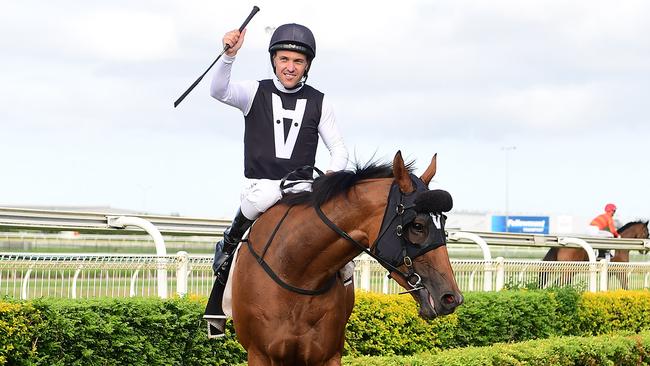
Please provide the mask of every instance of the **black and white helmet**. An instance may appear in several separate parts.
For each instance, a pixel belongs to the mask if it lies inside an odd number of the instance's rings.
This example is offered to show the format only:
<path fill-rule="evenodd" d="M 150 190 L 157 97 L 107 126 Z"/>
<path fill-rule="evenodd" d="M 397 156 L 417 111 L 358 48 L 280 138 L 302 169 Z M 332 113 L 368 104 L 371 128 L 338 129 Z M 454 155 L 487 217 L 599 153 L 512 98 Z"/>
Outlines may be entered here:
<path fill-rule="evenodd" d="M 304 54 L 307 58 L 309 66 L 316 55 L 316 45 L 315 38 L 310 29 L 302 25 L 294 23 L 290 23 L 279 26 L 274 32 L 270 40 L 269 49 L 271 64 L 275 73 L 275 67 L 273 64 L 273 57 L 276 51 L 281 50 L 285 50 L 297 52 Z M 305 70 L 303 82 L 305 82 L 308 75 L 309 67 Z"/>

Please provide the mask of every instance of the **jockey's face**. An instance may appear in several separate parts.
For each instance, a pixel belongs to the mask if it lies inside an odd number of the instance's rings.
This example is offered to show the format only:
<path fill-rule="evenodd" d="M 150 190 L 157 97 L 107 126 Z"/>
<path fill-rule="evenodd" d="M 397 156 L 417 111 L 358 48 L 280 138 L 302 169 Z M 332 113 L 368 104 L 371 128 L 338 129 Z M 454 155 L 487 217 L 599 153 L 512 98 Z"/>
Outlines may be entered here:
<path fill-rule="evenodd" d="M 273 63 L 275 67 L 275 74 L 283 86 L 288 89 L 292 89 L 299 83 L 308 67 L 308 64 L 306 56 L 298 52 L 283 50 L 278 50 L 273 57 Z"/>

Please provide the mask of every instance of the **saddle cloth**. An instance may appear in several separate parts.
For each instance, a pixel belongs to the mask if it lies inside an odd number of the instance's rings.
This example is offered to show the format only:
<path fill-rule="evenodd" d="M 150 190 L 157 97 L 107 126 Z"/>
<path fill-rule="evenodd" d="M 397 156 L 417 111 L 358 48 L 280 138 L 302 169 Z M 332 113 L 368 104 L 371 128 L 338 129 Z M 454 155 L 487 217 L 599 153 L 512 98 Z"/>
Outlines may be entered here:
<path fill-rule="evenodd" d="M 240 243 L 233 255 L 234 260 L 230 268 L 229 273 L 224 292 L 222 304 L 222 308 L 226 317 L 228 318 L 232 317 L 232 280 L 235 267 L 237 263 L 237 256 L 239 251 L 243 244 Z"/>

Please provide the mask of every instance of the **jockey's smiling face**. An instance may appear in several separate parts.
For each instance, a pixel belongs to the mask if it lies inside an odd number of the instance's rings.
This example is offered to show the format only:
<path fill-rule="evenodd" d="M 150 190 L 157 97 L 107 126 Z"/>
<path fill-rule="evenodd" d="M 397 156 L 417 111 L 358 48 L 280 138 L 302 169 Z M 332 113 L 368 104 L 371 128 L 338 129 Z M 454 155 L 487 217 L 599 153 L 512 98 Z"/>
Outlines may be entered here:
<path fill-rule="evenodd" d="M 275 67 L 275 73 L 282 85 L 288 89 L 293 89 L 302 79 L 308 67 L 307 57 L 301 53 L 287 50 L 277 50 L 273 58 L 273 63 Z"/>

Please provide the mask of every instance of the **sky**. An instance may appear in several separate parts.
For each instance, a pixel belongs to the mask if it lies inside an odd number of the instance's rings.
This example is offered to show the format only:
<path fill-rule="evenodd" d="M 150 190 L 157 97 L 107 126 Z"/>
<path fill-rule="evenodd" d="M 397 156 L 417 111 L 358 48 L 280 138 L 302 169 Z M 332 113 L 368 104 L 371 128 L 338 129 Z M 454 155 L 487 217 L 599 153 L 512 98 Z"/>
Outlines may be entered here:
<path fill-rule="evenodd" d="M 425 169 L 434 153 L 438 153 L 438 172 L 433 182 L 454 196 L 454 210 L 534 215 L 598 215 L 608 201 L 618 204 L 618 218 L 650 218 L 650 172 L 648 160 L 650 76 L 650 1 L 553 0 L 539 1 L 497 0 L 347 1 L 291 2 L 268 0 L 249 1 L 153 0 L 130 1 L 62 0 L 51 2 L 27 0 L 4 3 L 0 18 L 0 206 L 108 206 L 154 213 L 229 219 L 237 210 L 243 171 L 243 118 L 240 112 L 209 97 L 210 73 L 176 109 L 172 104 L 209 65 L 220 51 L 223 33 L 239 27 L 255 4 L 262 9 L 248 25 L 246 40 L 234 63 L 233 80 L 258 80 L 271 77 L 267 47 L 273 27 L 293 21 L 311 27 L 317 41 L 317 55 L 310 70 L 309 83 L 326 94 L 331 101 L 353 163 L 373 160 L 390 161 L 398 149 L 415 163 L 417 174 Z M 320 146 L 316 166 L 327 167 L 328 151 Z"/>

